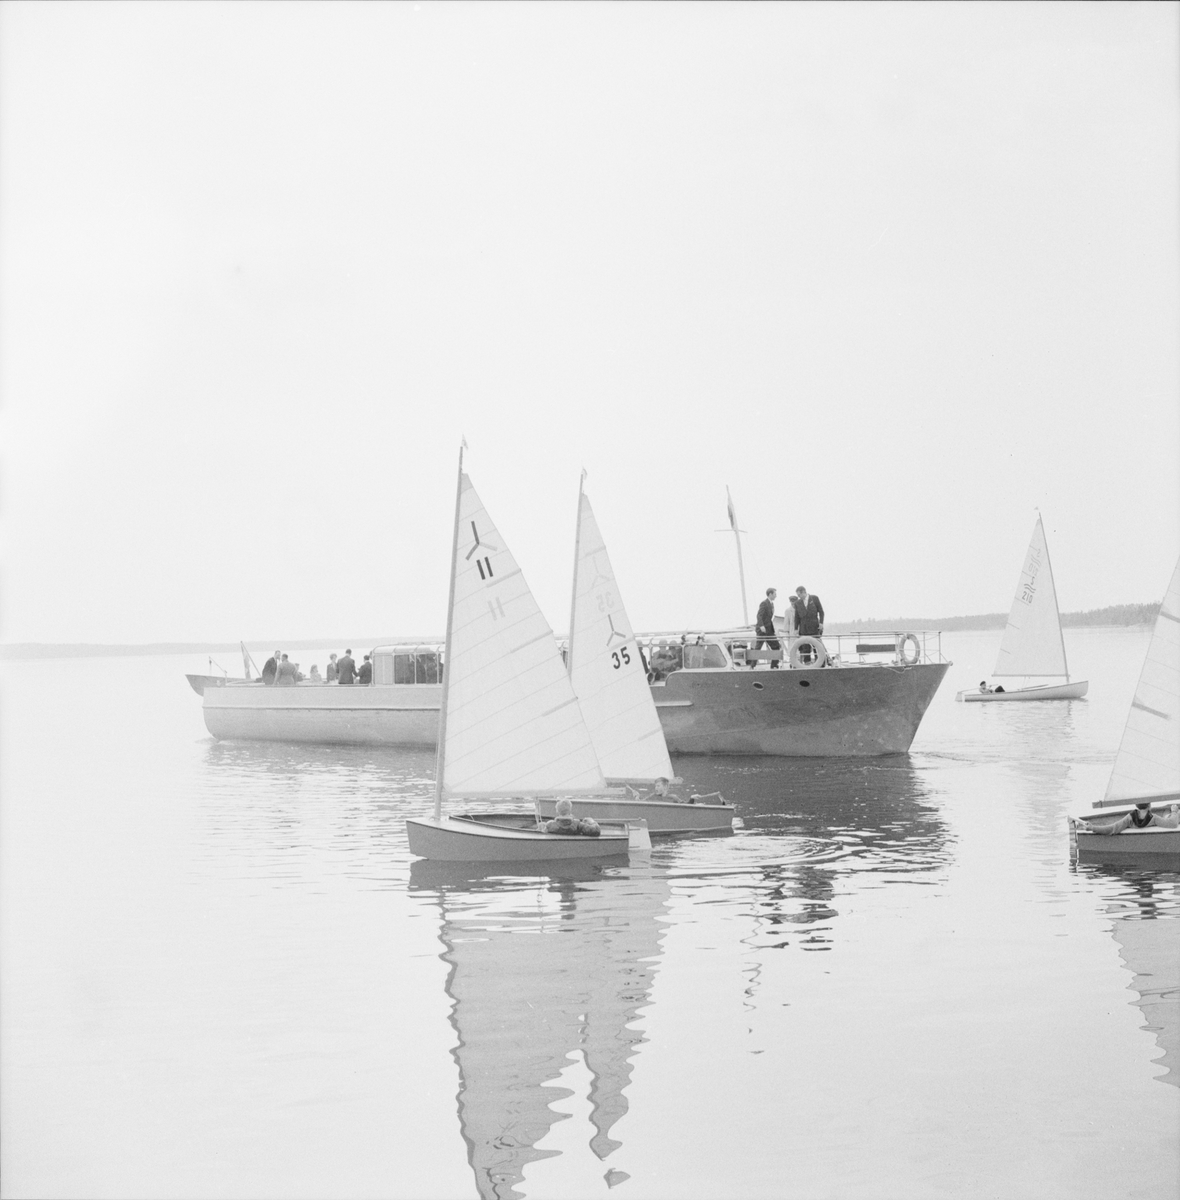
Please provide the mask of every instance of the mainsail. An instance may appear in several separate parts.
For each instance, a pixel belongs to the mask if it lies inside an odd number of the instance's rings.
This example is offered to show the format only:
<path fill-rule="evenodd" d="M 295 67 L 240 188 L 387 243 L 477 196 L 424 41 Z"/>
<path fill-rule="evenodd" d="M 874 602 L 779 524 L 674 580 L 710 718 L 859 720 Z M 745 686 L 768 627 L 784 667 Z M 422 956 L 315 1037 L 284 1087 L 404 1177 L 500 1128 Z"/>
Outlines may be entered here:
<path fill-rule="evenodd" d="M 660 721 L 648 685 L 645 667 L 617 586 L 610 560 L 587 495 L 580 491 L 568 660 L 570 678 L 603 772 L 608 778 L 639 779 L 672 778 L 673 773 Z"/>
<path fill-rule="evenodd" d="M 1180 793 L 1180 565 L 1178 561 L 1160 609 L 1106 793 L 1107 802 Z"/>
<path fill-rule="evenodd" d="M 1069 676 L 1053 578 L 1042 521 L 1038 516 L 1018 583 L 993 674 L 1001 676 Z"/>
<path fill-rule="evenodd" d="M 460 470 L 444 682 L 442 741 L 439 756 L 439 795 L 469 795 L 600 789 L 606 785 L 584 720 L 549 627 L 503 539 L 491 521 L 467 475 Z"/>

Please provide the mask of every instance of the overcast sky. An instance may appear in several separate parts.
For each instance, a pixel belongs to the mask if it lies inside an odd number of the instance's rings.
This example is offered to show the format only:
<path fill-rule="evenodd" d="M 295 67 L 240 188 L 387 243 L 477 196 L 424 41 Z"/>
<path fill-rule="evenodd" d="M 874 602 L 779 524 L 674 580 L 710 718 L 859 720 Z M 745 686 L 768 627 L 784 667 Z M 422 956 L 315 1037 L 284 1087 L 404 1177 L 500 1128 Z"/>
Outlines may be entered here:
<path fill-rule="evenodd" d="M 1 641 L 280 640 L 443 630 L 458 442 L 466 434 L 470 475 L 556 630 L 566 627 L 580 469 L 638 629 L 734 624 L 742 614 L 732 538 L 723 534 L 727 483 L 742 525 L 751 608 L 766 586 L 808 585 L 834 620 L 1007 610 L 1039 505 L 1065 610 L 1160 598 L 1180 550 L 1179 10 L 1175 4 L 24 4 L 0 5 L 0 391 L 3 441 Z"/>

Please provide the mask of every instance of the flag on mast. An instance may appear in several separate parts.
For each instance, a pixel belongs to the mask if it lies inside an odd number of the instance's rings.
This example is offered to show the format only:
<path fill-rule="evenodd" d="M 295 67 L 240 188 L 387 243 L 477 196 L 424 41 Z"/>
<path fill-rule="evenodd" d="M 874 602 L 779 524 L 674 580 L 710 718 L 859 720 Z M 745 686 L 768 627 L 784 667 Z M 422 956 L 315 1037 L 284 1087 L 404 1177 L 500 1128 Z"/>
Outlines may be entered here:
<path fill-rule="evenodd" d="M 727 487 L 727 512 L 731 528 L 736 534 L 738 531 L 735 510 L 728 486 Z"/>

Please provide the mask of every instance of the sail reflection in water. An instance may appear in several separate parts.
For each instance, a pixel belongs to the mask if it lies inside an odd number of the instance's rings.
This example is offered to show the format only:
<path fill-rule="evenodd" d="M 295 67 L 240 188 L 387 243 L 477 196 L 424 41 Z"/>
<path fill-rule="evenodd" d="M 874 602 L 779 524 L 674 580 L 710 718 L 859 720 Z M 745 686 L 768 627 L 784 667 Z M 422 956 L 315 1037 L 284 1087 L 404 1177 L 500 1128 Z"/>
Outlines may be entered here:
<path fill-rule="evenodd" d="M 445 960 L 450 966 L 447 985 L 457 1043 L 454 1054 L 459 1070 L 458 1115 L 479 1194 L 487 1200 L 516 1200 L 526 1165 L 559 1152 L 537 1148 L 555 1123 L 566 1117 L 549 1106 L 572 1093 L 553 1083 L 579 1051 L 592 1077 L 588 1098 L 594 1131 L 588 1145 L 603 1160 L 622 1144 L 611 1133 L 628 1108 L 625 1093 L 642 1033 L 635 1025 L 649 999 L 661 949 L 662 915 L 669 898 L 669 885 L 659 870 L 621 867 L 606 874 L 590 865 L 558 864 L 538 879 L 466 878 L 464 865 L 419 861 L 411 866 L 411 890 L 436 890 Z"/>

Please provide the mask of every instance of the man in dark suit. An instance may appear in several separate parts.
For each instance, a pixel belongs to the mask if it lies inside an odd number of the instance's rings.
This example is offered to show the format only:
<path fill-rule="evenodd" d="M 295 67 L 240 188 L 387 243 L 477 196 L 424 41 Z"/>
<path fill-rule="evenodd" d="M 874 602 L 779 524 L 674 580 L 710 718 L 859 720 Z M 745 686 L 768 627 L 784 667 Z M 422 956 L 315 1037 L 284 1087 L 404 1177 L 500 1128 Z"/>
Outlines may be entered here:
<path fill-rule="evenodd" d="M 780 642 L 774 639 L 774 601 L 777 595 L 776 588 L 769 588 L 766 593 L 766 597 L 761 603 L 758 610 L 756 620 L 756 633 L 760 636 L 755 646 L 755 652 L 765 645 L 770 649 L 776 651 L 780 650 L 781 646 Z M 771 661 L 771 668 L 776 670 L 779 666 L 779 661 Z M 750 664 L 751 668 L 756 665 L 756 661 Z"/>
<path fill-rule="evenodd" d="M 280 651 L 276 650 L 273 656 L 266 661 L 261 673 L 261 679 L 264 685 L 275 685 L 278 668 L 281 661 L 281 656 Z"/>
<path fill-rule="evenodd" d="M 807 589 L 802 585 L 796 588 L 796 596 L 791 600 L 796 622 L 798 636 L 821 636 L 823 631 L 824 609 L 818 596 L 808 594 Z"/>
<path fill-rule="evenodd" d="M 338 686 L 350 686 L 356 683 L 356 665 L 351 655 L 351 650 L 347 648 L 344 654 L 337 663 L 338 671 Z"/>

